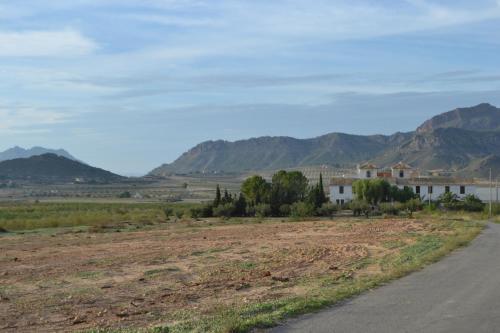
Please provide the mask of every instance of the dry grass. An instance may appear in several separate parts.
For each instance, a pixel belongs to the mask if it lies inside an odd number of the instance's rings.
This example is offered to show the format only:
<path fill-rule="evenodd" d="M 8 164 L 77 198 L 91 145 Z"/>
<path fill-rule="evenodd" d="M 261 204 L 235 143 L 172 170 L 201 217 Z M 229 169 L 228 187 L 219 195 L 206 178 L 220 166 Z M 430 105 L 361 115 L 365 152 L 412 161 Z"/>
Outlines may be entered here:
<path fill-rule="evenodd" d="M 284 222 L 273 220 L 262 223 L 223 223 L 203 222 L 180 223 L 132 232 L 41 234 L 0 237 L 0 329 L 15 332 L 92 330 L 96 331 L 133 330 L 155 327 L 169 327 L 169 331 L 230 332 L 244 331 L 252 327 L 264 327 L 288 316 L 314 310 L 408 272 L 436 259 L 473 238 L 480 231 L 480 226 L 466 222 L 411 219 L 386 219 L 372 220 L 341 219 L 334 221 Z"/>

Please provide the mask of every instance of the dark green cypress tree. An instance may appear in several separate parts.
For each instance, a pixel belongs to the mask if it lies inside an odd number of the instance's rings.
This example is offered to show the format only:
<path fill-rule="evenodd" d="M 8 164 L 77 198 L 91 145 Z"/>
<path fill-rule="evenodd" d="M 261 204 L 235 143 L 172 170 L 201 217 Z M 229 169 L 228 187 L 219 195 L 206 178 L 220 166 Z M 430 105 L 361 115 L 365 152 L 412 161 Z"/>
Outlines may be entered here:
<path fill-rule="evenodd" d="M 325 192 L 323 182 L 323 178 L 321 172 L 320 175 L 318 187 L 318 192 L 320 204 L 326 203 L 328 200 L 325 194 Z"/>
<path fill-rule="evenodd" d="M 216 189 L 216 194 L 213 205 L 215 207 L 219 206 L 221 203 L 221 193 L 219 184 L 217 184 Z"/>

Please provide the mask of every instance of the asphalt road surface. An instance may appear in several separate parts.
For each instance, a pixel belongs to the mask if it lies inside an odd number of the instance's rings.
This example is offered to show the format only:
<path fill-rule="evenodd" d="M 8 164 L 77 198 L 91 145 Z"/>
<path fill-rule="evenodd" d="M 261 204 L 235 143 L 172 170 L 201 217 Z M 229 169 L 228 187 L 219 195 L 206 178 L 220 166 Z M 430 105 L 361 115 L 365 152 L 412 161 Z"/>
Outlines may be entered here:
<path fill-rule="evenodd" d="M 420 271 L 336 306 L 317 313 L 300 317 L 270 331 L 274 333 L 291 332 L 347 332 L 351 333 L 362 332 L 472 332 L 500 332 L 500 225 L 490 223 L 482 234 L 467 247 L 459 250 L 437 263 L 431 265 Z"/>

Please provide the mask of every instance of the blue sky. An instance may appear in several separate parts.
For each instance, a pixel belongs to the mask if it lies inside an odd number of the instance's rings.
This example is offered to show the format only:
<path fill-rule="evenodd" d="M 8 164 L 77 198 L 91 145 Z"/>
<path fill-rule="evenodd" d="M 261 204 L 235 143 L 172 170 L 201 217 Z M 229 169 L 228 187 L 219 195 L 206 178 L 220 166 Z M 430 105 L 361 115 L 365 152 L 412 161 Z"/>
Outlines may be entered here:
<path fill-rule="evenodd" d="M 88 163 L 124 174 L 144 173 L 165 162 L 170 162 L 197 143 L 211 139 L 235 140 L 264 135 L 284 135 L 305 138 L 336 131 L 358 134 L 389 133 L 412 130 L 428 117 L 454 108 L 487 102 L 500 106 L 500 0 L 455 1 L 441 0 L 372 1 L 303 0 L 18 0 L 0 0 L 0 151 L 15 145 L 28 147 L 36 145 L 65 149 Z"/>

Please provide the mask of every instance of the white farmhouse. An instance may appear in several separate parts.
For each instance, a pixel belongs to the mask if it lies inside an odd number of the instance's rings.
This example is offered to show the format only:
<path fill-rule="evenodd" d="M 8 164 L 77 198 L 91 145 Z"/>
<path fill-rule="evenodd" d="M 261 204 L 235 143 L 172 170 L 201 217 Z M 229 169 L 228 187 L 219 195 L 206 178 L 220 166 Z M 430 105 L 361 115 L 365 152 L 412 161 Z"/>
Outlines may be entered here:
<path fill-rule="evenodd" d="M 376 178 L 387 180 L 391 185 L 395 185 L 402 189 L 406 187 L 410 188 L 424 200 L 434 200 L 444 193 L 449 192 L 456 194 L 460 199 L 470 194 L 477 195 L 477 187 L 472 180 L 461 179 L 449 177 L 422 177 L 410 166 L 402 162 L 390 167 L 390 171 L 382 171 L 376 166 L 372 164 L 363 164 L 357 167 L 357 176 L 348 178 L 344 177 L 337 177 L 332 179 L 330 185 L 330 199 L 333 203 L 342 204 L 349 202 L 355 198 L 353 191 L 353 184 L 356 180 Z M 481 197 L 482 201 L 487 201 L 486 199 Z"/>

